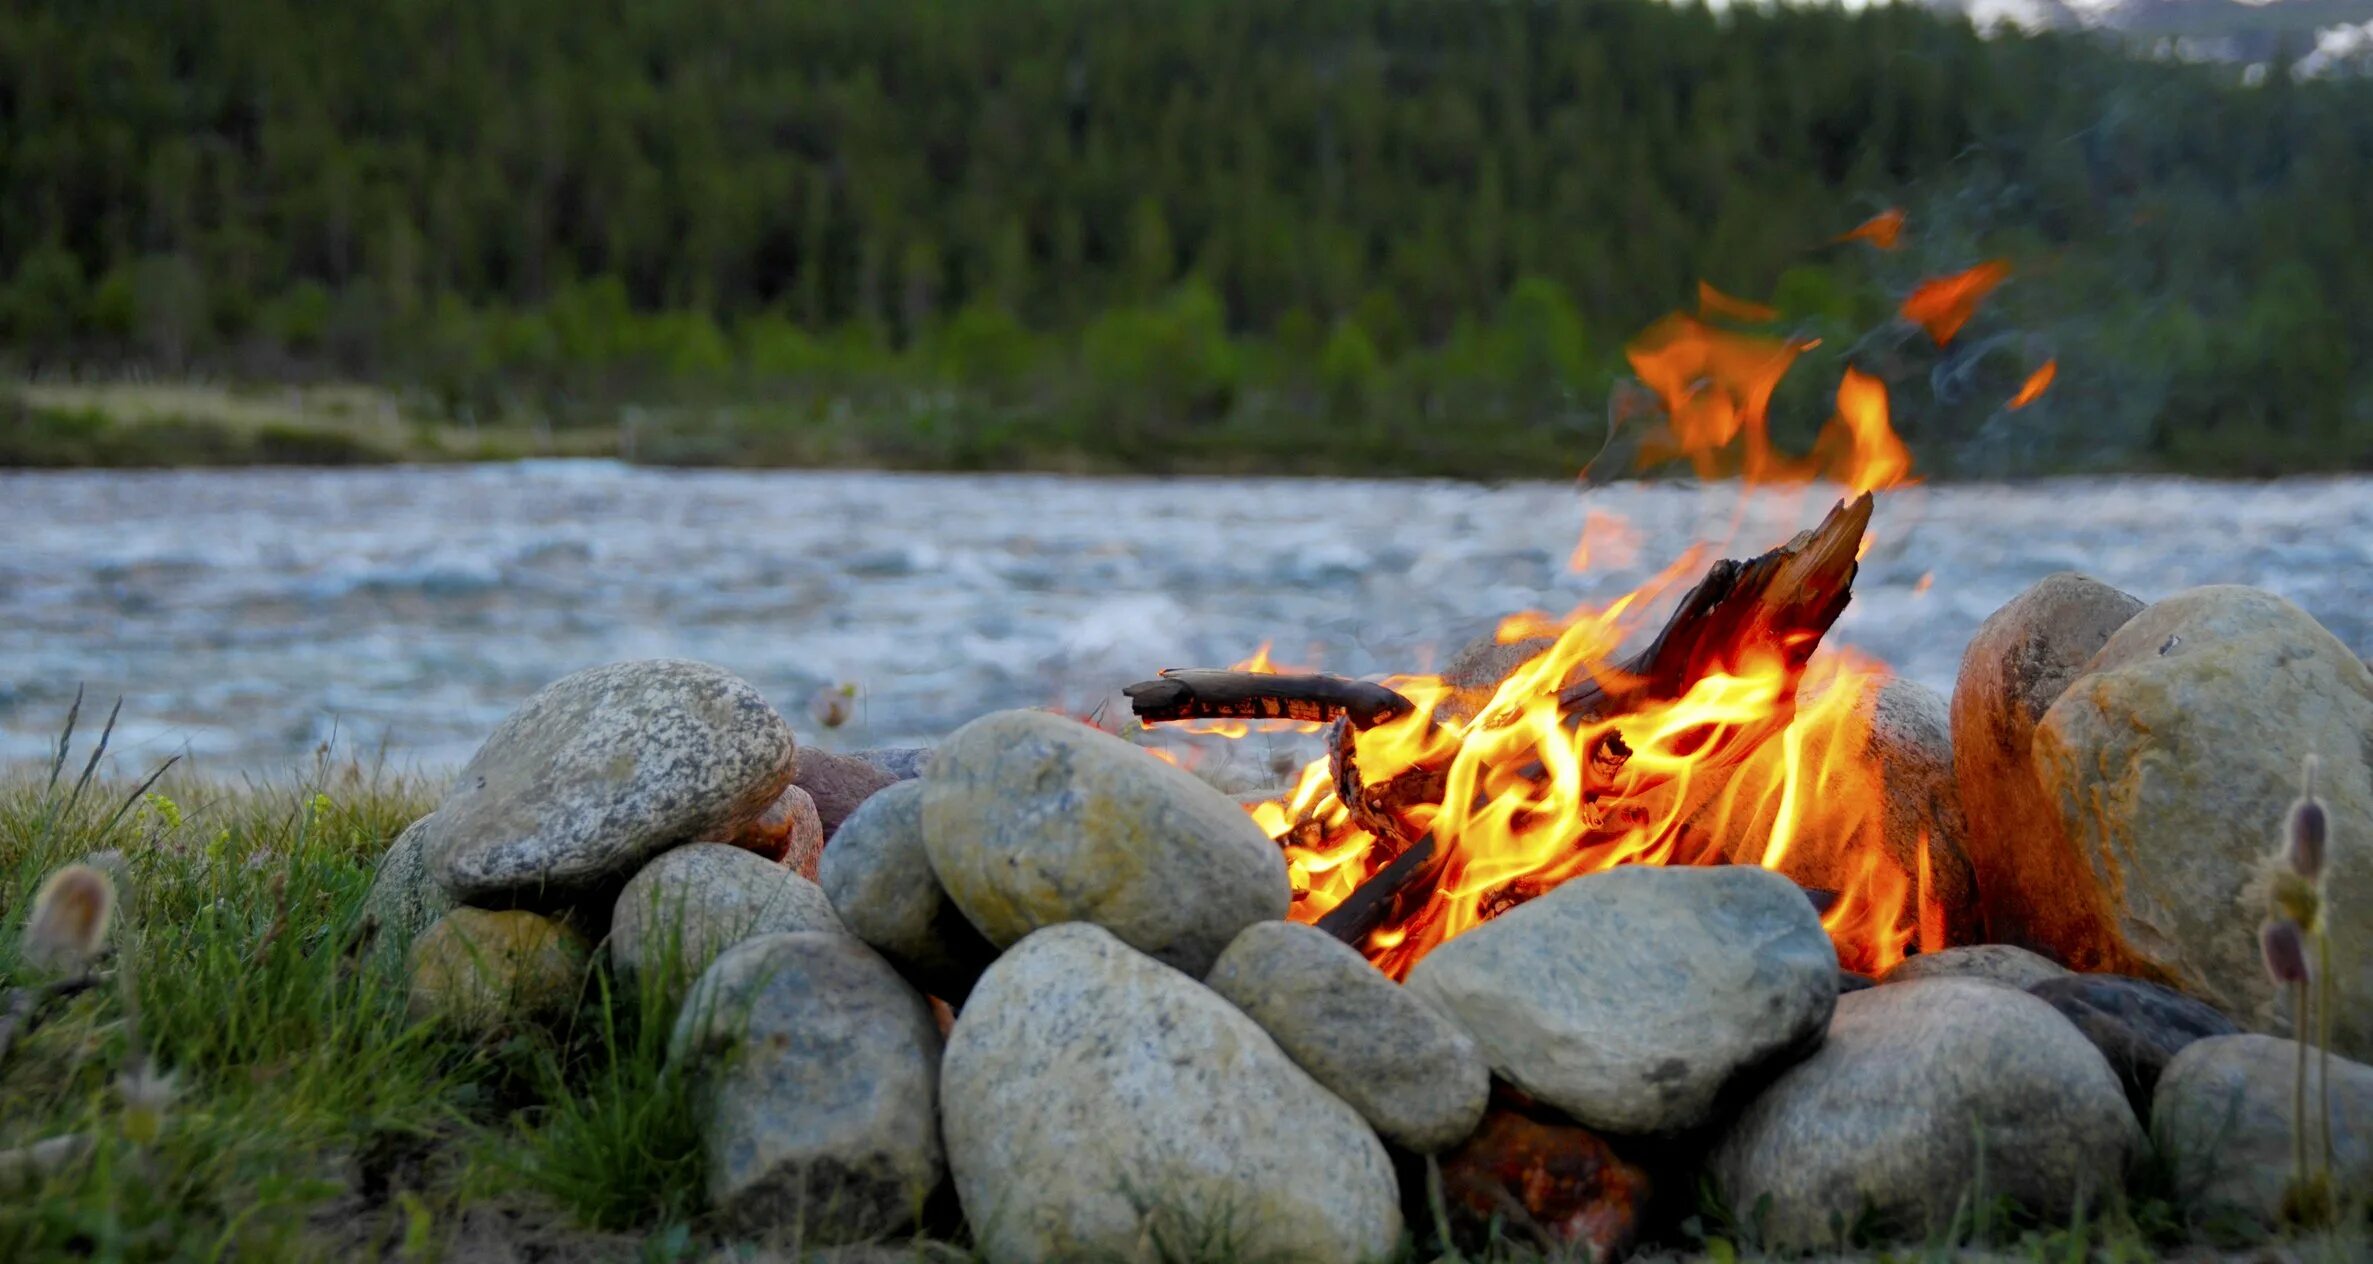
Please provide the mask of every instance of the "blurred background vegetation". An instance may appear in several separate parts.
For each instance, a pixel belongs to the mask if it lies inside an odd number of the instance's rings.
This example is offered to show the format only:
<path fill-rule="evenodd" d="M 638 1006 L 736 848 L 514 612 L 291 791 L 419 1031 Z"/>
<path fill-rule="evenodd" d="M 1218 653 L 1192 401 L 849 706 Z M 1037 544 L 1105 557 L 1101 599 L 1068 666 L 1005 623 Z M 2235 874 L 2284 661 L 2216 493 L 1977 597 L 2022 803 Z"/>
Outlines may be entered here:
<path fill-rule="evenodd" d="M 1780 397 L 1783 433 L 1810 435 L 1848 358 L 1890 382 L 1900 425 L 1933 475 L 2001 476 L 2090 469 L 2173 469 L 2234 476 L 2373 466 L 2373 78 L 2142 60 L 2085 34 L 1989 35 L 1919 7 L 1702 10 L 1645 0 L 1168 0 L 870 0 L 857 4 L 540 0 L 13 0 L 0 15 L 0 370 L 0 464 L 141 464 L 609 453 L 668 462 L 1563 476 L 1596 451 L 1626 407 L 1624 340 L 1707 282 L 1785 311 L 1784 331 L 1822 339 Z M 1916 280 L 1994 256 L 2016 271 L 1965 334 L 1941 351 L 1892 313 Z M 1838 233 L 1890 205 L 1909 212 L 1903 250 L 1837 243 Z M 2027 371 L 2056 356 L 2059 382 L 2035 407 L 2003 408 Z"/>

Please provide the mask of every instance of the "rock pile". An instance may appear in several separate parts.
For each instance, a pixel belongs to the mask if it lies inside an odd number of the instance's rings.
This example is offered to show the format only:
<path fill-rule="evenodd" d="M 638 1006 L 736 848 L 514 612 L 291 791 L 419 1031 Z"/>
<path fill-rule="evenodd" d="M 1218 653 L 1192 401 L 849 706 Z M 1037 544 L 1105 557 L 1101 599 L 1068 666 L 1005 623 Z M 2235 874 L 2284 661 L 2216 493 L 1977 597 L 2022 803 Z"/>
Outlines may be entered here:
<path fill-rule="evenodd" d="M 403 960 L 415 1014 L 479 1036 L 567 1016 L 605 969 L 612 984 L 675 1012 L 670 1056 L 696 1087 L 715 1225 L 738 1235 L 821 1245 L 952 1235 L 995 1264 L 1056 1258 L 1366 1260 L 1511 1237 L 1596 1261 L 1673 1238 L 1691 1190 L 1712 1189 L 1761 1246 L 1787 1251 L 1844 1247 L 1839 1235 L 1928 1237 L 1987 1198 L 2062 1217 L 2112 1195 L 2149 1155 L 2207 1204 L 2273 1221 L 2289 1194 L 2296 1047 L 2254 952 L 2266 892 L 2260 865 L 2305 753 L 2322 754 L 2334 842 L 2327 875 L 2344 1053 L 2365 1052 L 2372 996 L 2373 680 L 2318 627 L 2266 594 L 2207 588 L 2148 607 L 2076 577 L 2052 577 L 1998 615 L 1971 647 L 1952 705 L 1909 691 L 1866 707 L 1891 783 L 1886 836 L 1952 844 L 1925 854 L 1952 943 L 1873 979 L 1844 972 L 1815 904 L 1791 878 L 1747 864 L 1619 868 L 1572 879 L 1438 945 L 1399 984 L 1328 933 L 1293 922 L 1282 851 L 1227 794 L 1117 738 L 1049 713 L 984 715 L 933 749 L 840 756 L 805 750 L 752 687 L 718 668 L 672 661 L 613 664 L 555 682 L 496 730 L 442 803 L 390 847 L 368 901 L 384 960 Z M 2373 1197 L 2373 1068 L 2338 1056 L 2329 1070 L 2333 1177 L 2343 1198 Z"/>

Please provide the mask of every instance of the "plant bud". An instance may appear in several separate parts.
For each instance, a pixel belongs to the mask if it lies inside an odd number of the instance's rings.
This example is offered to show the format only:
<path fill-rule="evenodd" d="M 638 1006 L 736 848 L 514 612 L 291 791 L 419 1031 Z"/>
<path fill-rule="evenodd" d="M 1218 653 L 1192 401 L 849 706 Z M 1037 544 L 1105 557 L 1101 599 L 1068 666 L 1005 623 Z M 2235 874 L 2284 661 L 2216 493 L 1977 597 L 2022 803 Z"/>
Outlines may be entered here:
<path fill-rule="evenodd" d="M 62 867 L 45 880 L 35 897 L 32 913 L 24 931 L 23 952 L 28 961 L 40 968 L 64 972 L 89 967 L 103 948 L 117 897 L 112 881 L 99 869 L 80 863 Z"/>
<path fill-rule="evenodd" d="M 2306 759 L 2303 795 L 2292 805 L 2287 822 L 2285 861 L 2294 872 L 2311 880 L 2319 879 L 2324 865 L 2328 826 L 2327 812 L 2315 793 L 2315 781 L 2319 761 L 2312 755 Z"/>
<path fill-rule="evenodd" d="M 2279 985 L 2302 984 L 2308 981 L 2309 975 L 2304 938 L 2298 925 L 2285 918 L 2272 918 L 2262 925 L 2260 938 L 2262 955 L 2270 977 Z"/>

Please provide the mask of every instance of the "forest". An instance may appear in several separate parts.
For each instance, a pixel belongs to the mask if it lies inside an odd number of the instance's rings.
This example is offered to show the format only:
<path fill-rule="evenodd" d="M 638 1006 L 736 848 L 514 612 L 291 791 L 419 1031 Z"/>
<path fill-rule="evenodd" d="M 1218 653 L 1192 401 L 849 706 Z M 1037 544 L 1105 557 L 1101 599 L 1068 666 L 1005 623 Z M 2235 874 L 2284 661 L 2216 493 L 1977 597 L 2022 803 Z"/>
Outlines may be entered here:
<path fill-rule="evenodd" d="M 998 0 L 867 0 L 866 4 L 517 0 L 14 0 L 0 16 L 0 380 L 373 385 L 422 424 L 525 425 L 551 445 L 589 435 L 642 461 L 1564 477 L 1606 447 L 1632 411 L 1624 344 L 1662 313 L 1696 304 L 1700 282 L 1779 310 L 1781 333 L 1818 340 L 1777 400 L 1782 435 L 1812 433 L 1847 362 L 1881 377 L 1926 474 L 1986 478 L 2114 469 L 2240 476 L 2373 467 L 2373 78 L 2142 60 L 2084 35 L 1989 33 L 1918 7 L 1700 7 L 1647 0 Z M 0 384 L 0 464 L 153 463 L 209 456 L 188 430 L 39 403 Z M 1942 349 L 1896 312 L 1915 283 L 1997 258 L 2011 277 Z M 1905 212 L 1898 249 L 1840 237 L 1890 207 Z M 2060 371 L 2042 400 L 2005 405 L 2045 360 Z M 354 454 L 295 442 L 304 460 Z"/>

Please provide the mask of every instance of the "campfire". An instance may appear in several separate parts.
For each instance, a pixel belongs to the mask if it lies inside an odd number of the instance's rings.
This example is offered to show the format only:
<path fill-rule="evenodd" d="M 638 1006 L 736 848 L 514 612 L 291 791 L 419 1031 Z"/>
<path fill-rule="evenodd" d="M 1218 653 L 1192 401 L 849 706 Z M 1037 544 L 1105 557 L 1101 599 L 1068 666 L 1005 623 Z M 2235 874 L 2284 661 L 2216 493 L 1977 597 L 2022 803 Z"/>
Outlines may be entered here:
<path fill-rule="evenodd" d="M 1837 484 L 1849 493 L 1816 526 L 1748 561 L 1719 560 L 1703 571 L 1642 650 L 1622 654 L 1647 612 L 1702 564 L 1694 552 L 1614 603 L 1554 620 L 1527 614 L 1505 619 L 1495 634 L 1515 666 L 1482 688 L 1427 674 L 1374 682 L 1275 670 L 1264 654 L 1227 670 L 1174 670 L 1125 691 L 1143 722 L 1225 721 L 1204 731 L 1239 737 L 1258 724 L 1324 728 L 1327 753 L 1303 769 L 1291 793 L 1251 810 L 1289 857 L 1295 916 L 1353 943 L 1397 979 L 1432 947 L 1573 877 L 1626 864 L 1756 863 L 1804 880 L 1848 968 L 1880 973 L 1912 950 L 1944 947 L 1948 921 L 1932 890 L 1935 867 L 1925 840 L 1908 856 L 1891 853 L 1883 833 L 1884 771 L 1868 749 L 1868 697 L 1888 680 L 1884 666 L 1849 654 L 1813 655 L 1849 601 L 1858 558 L 1868 547 L 1876 494 L 1910 480 L 1910 454 L 1891 426 L 1884 384 L 1850 367 L 1836 391 L 1836 411 L 1807 455 L 1788 456 L 1773 444 L 1767 415 L 1777 384 L 1810 343 L 1730 328 L 1723 318 L 1770 321 L 1776 314 L 1703 286 L 1699 313 L 1669 316 L 1632 345 L 1631 365 L 1662 403 L 1663 425 L 1641 445 L 1643 462 L 1685 458 L 1702 477 L 1737 476 L 1744 496 L 1774 485 Z M 1594 530 L 1620 526 L 1594 515 Z"/>

